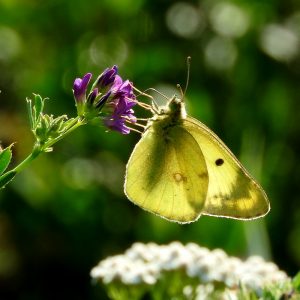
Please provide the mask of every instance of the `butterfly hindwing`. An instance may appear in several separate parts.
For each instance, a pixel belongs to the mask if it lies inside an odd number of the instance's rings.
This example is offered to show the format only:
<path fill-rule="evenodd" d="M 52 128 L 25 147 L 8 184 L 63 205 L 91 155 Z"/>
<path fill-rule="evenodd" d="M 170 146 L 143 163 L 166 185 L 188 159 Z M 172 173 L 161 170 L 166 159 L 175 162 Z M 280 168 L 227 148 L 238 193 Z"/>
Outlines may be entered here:
<path fill-rule="evenodd" d="M 267 214 L 270 208 L 266 194 L 263 190 L 248 173 L 222 141 L 209 129 L 205 125 L 193 118 L 187 117 L 183 124 L 186 130 L 194 137 L 201 149 L 205 158 L 209 176 L 209 186 L 206 201 L 202 213 L 209 215 L 241 219 L 253 219 Z"/>
<path fill-rule="evenodd" d="M 165 218 L 169 220 L 185 223 L 195 221 L 200 215 L 203 208 L 207 194 L 208 184 L 208 175 L 205 160 L 198 144 L 191 134 L 190 134 L 181 126 L 172 126 L 166 130 L 160 128 L 150 127 L 143 135 L 141 139 L 135 147 L 127 165 L 125 187 L 125 192 L 130 200 L 141 207 Z"/>

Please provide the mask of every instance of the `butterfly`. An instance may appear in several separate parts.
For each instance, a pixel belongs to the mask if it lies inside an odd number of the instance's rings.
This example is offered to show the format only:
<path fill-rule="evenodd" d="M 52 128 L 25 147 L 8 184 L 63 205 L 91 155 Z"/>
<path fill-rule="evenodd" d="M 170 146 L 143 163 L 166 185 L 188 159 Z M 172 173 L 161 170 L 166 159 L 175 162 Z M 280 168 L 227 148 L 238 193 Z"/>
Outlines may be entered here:
<path fill-rule="evenodd" d="M 199 121 L 187 115 L 183 98 L 185 93 L 182 93 L 182 98 L 175 96 L 170 98 L 166 106 L 160 108 L 153 106 L 154 115 L 148 121 L 140 140 L 136 145 L 131 155 L 126 168 L 124 190 L 127 197 L 135 204 L 146 210 L 166 219 L 180 223 L 189 223 L 195 221 L 202 215 L 206 215 L 245 220 L 255 219 L 266 215 L 271 208 L 266 194 L 262 188 L 252 177 L 218 136 L 205 125 Z"/>

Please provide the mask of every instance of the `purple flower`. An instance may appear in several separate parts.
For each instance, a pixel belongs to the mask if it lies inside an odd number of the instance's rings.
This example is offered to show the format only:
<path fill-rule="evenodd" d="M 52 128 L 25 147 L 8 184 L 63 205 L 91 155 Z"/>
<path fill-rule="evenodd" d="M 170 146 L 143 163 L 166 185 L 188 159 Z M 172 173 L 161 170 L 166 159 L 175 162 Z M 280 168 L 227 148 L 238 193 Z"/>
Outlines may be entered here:
<path fill-rule="evenodd" d="M 127 99 L 124 98 L 120 98 L 118 102 L 115 106 L 112 114 L 104 119 L 104 123 L 109 129 L 113 130 L 118 131 L 123 134 L 127 134 L 130 133 L 130 128 L 126 126 L 126 121 L 133 123 L 137 122 L 136 121 L 136 117 L 134 116 L 134 112 L 131 108 L 137 103 L 130 101 L 131 102 L 125 100 Z"/>
<path fill-rule="evenodd" d="M 123 134 L 127 134 L 130 133 L 130 128 L 125 125 L 126 121 L 133 123 L 137 122 L 136 121 L 136 117 L 134 116 L 134 112 L 132 108 L 136 104 L 135 100 L 135 96 L 133 92 L 133 88 L 132 83 L 127 80 L 123 82 L 120 76 L 116 75 L 115 81 L 111 88 L 112 97 L 112 101 L 106 104 L 113 108 L 111 115 L 105 118 L 104 121 L 105 126 L 112 130 L 118 131 Z"/>
<path fill-rule="evenodd" d="M 105 104 L 111 95 L 111 91 L 108 91 L 107 93 L 103 95 L 95 105 L 96 108 L 100 110 L 102 109 L 102 108 Z"/>
<path fill-rule="evenodd" d="M 127 80 L 123 82 L 122 78 L 118 75 L 116 75 L 114 83 L 111 88 L 112 92 L 114 93 L 116 97 L 125 97 L 131 99 L 135 99 L 135 96 L 133 92 L 133 87 L 132 83 L 128 80 Z"/>
<path fill-rule="evenodd" d="M 90 73 L 88 73 L 84 75 L 82 79 L 80 78 L 76 78 L 73 85 L 73 91 L 75 99 L 77 103 L 84 103 L 86 99 L 86 95 L 87 87 L 92 76 L 92 74 Z"/>
<path fill-rule="evenodd" d="M 135 96 L 133 92 L 133 84 L 128 80 L 123 81 L 121 77 L 117 75 L 118 69 L 116 65 L 111 68 L 107 68 L 100 74 L 87 94 L 87 88 L 93 74 L 88 73 L 81 78 L 76 78 L 73 87 L 73 91 L 79 116 L 84 116 L 87 121 L 92 120 L 104 112 L 108 113 L 108 115 L 104 117 L 104 125 L 108 127 L 109 129 L 118 131 L 123 134 L 127 134 L 130 132 L 130 128 L 125 125 L 127 121 L 135 124 L 136 120 L 132 107 L 136 105 Z"/>
<path fill-rule="evenodd" d="M 73 85 L 73 93 L 75 98 L 78 115 L 81 116 L 84 114 L 84 108 L 86 100 L 86 95 L 87 87 L 89 83 L 92 76 L 92 74 L 90 73 L 88 73 L 84 75 L 82 79 L 80 78 L 76 78 Z"/>
<path fill-rule="evenodd" d="M 112 68 L 108 68 L 104 70 L 104 71 L 97 79 L 95 83 L 96 86 L 100 89 L 102 89 L 111 85 L 115 82 L 115 78 L 117 75 L 118 69 L 116 65 L 115 64 Z"/>
<path fill-rule="evenodd" d="M 92 91 L 88 96 L 86 101 L 88 105 L 91 105 L 89 106 L 93 105 L 93 104 L 95 100 L 98 95 L 98 88 L 94 88 Z"/>

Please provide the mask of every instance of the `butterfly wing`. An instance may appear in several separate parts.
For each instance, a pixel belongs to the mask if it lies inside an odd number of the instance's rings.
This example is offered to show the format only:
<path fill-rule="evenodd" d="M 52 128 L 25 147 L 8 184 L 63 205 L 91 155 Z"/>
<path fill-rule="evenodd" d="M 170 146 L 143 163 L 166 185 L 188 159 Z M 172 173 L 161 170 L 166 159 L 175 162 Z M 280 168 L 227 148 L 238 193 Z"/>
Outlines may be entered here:
<path fill-rule="evenodd" d="M 258 183 L 253 179 L 223 142 L 208 128 L 198 120 L 188 117 L 184 122 L 184 128 L 192 135 L 199 145 L 205 158 L 209 176 L 209 184 L 207 198 L 202 213 L 208 215 L 232 218 L 241 219 L 253 219 L 266 215 L 270 209 L 269 202 L 265 193 Z"/>
<path fill-rule="evenodd" d="M 207 194 L 208 184 L 208 175 L 204 157 L 198 144 L 193 137 L 181 126 L 171 126 L 168 130 L 156 129 L 150 126 L 135 147 L 126 168 L 125 193 L 130 200 L 144 209 L 172 221 L 183 223 L 195 221 L 200 215 L 203 208 Z"/>

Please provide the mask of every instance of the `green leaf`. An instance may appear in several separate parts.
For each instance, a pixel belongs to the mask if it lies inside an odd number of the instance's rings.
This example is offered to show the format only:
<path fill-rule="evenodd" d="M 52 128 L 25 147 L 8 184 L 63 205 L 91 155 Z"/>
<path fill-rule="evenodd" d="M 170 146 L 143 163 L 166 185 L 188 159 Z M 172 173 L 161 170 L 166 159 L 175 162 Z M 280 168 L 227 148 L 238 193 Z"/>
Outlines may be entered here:
<path fill-rule="evenodd" d="M 0 188 L 4 188 L 15 176 L 18 173 L 15 171 L 10 171 L 0 177 Z"/>
<path fill-rule="evenodd" d="M 35 124 L 35 118 L 33 116 L 32 101 L 32 100 L 28 98 L 26 99 L 27 105 L 28 114 L 30 123 L 31 130 L 32 130 L 36 127 Z"/>
<path fill-rule="evenodd" d="M 0 175 L 5 171 L 9 164 L 11 160 L 12 156 L 11 146 L 8 147 L 0 152 Z"/>
<path fill-rule="evenodd" d="M 44 108 L 44 100 L 40 95 L 36 94 L 34 94 L 35 97 L 34 102 L 35 100 L 34 104 L 36 112 L 36 122 L 38 122 L 38 120 Z"/>
<path fill-rule="evenodd" d="M 295 291 L 300 292 L 300 272 L 298 272 L 295 277 L 294 277 L 292 281 L 292 285 L 295 290 Z"/>
<path fill-rule="evenodd" d="M 61 115 L 63 116 L 60 116 L 52 120 L 50 131 L 51 129 L 51 132 L 55 132 L 60 133 L 58 132 L 62 131 L 64 122 L 67 118 L 67 116 L 65 115 Z"/>
<path fill-rule="evenodd" d="M 49 129 L 51 121 L 51 119 L 46 113 L 45 115 L 41 115 L 40 124 L 40 125 L 46 132 Z"/>

